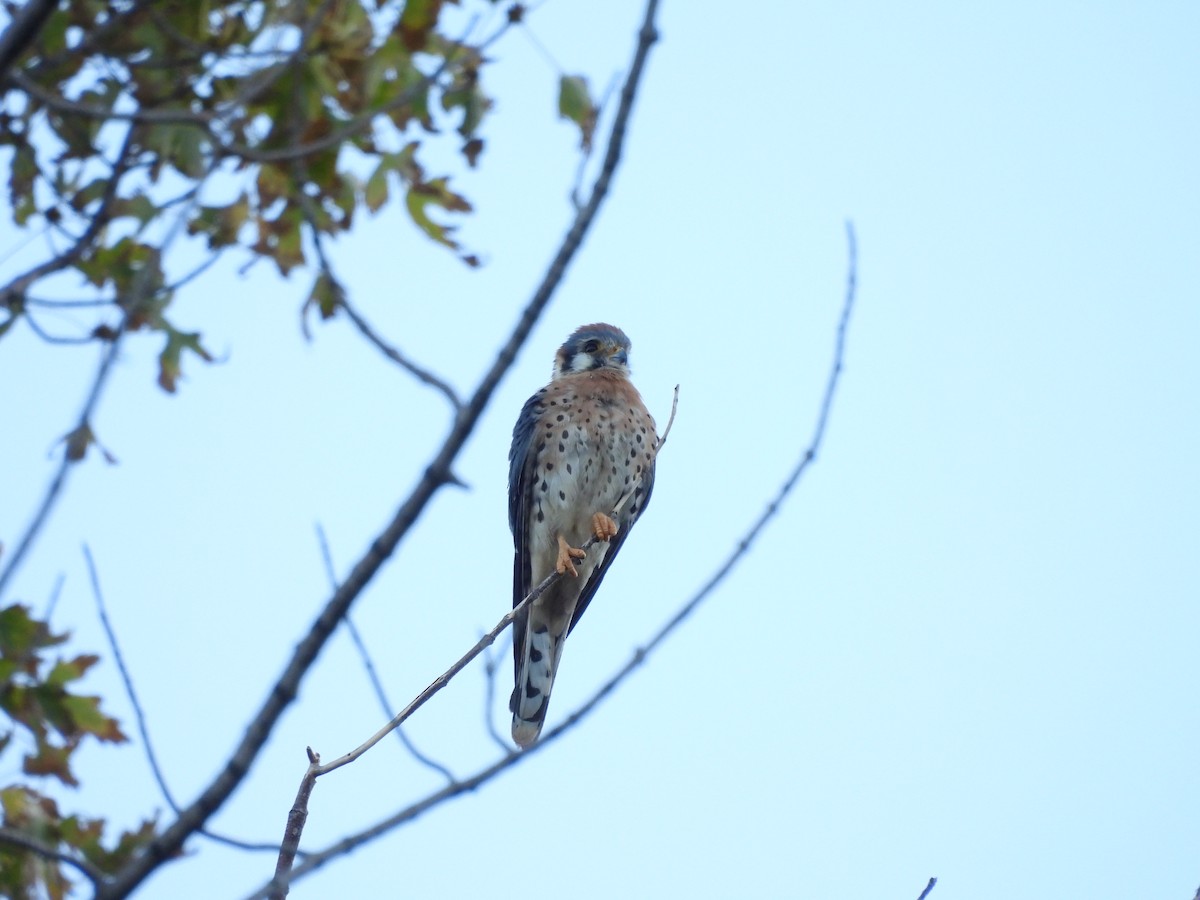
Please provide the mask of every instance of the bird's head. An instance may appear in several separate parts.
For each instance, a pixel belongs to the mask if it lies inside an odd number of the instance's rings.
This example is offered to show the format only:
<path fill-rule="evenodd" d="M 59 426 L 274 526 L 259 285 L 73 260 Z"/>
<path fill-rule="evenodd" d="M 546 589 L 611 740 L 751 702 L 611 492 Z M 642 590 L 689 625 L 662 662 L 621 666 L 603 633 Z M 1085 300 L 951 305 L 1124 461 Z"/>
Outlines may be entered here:
<path fill-rule="evenodd" d="M 625 376 L 629 376 L 629 353 L 632 343 L 622 330 L 612 325 L 598 323 L 579 327 L 559 349 L 555 358 L 553 377 L 557 379 L 568 374 L 605 369 L 616 371 Z"/>

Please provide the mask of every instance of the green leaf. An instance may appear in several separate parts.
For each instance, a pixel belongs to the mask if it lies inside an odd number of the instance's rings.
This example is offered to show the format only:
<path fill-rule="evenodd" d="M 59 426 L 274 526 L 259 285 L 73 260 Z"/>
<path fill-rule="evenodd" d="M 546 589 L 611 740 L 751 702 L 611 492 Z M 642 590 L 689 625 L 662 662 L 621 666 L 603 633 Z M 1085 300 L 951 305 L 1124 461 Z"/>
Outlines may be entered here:
<path fill-rule="evenodd" d="M 139 192 L 132 197 L 126 198 L 116 198 L 111 205 L 111 214 L 113 218 L 126 217 L 131 217 L 137 220 L 142 228 L 158 215 L 160 209 L 144 194 Z"/>
<path fill-rule="evenodd" d="M 581 148 L 586 152 L 590 152 L 597 120 L 597 109 L 591 99 L 586 78 L 582 76 L 565 76 L 560 77 L 559 98 L 558 104 L 560 116 L 576 123 L 581 130 Z"/>
<path fill-rule="evenodd" d="M 121 731 L 118 721 L 103 714 L 100 710 L 101 698 L 94 696 L 66 695 L 62 701 L 63 707 L 68 712 L 77 731 L 81 733 L 89 734 L 104 742 L 115 743 L 127 742 L 129 738 Z"/>
<path fill-rule="evenodd" d="M 45 684 L 54 687 L 64 687 L 68 682 L 80 679 L 100 658 L 94 655 L 84 655 L 69 661 L 59 660 L 47 675 L 45 679 Z"/>
<path fill-rule="evenodd" d="M 38 174 L 38 170 L 35 152 L 29 143 L 21 143 L 15 149 L 11 164 L 9 182 L 11 202 L 15 210 L 22 208 L 34 209 L 33 188 Z M 17 218 L 17 225 L 24 224 L 28 214 L 23 218 Z"/>
<path fill-rule="evenodd" d="M 364 190 L 364 202 L 372 213 L 376 212 L 387 202 L 389 195 L 388 176 L 393 167 L 384 158 L 378 165 L 367 181 Z"/>
<path fill-rule="evenodd" d="M 412 185 L 409 190 L 406 199 L 407 208 L 412 219 L 432 239 L 452 249 L 459 249 L 459 244 L 449 237 L 454 227 L 437 223 L 429 217 L 428 210 L 432 205 L 453 212 L 467 212 L 471 210 L 470 204 L 461 196 L 448 189 L 446 178 L 442 177 L 431 181 Z"/>
<path fill-rule="evenodd" d="M 413 52 L 425 49 L 431 30 L 436 26 L 443 0 L 407 0 L 397 25 L 404 45 Z"/>
<path fill-rule="evenodd" d="M 182 370 L 182 353 L 187 349 L 209 363 L 214 358 L 201 346 L 199 333 L 187 333 L 179 331 L 167 325 L 168 340 L 159 357 L 159 372 L 158 383 L 167 392 L 174 393 Z"/>
<path fill-rule="evenodd" d="M 205 233 L 209 249 L 217 249 L 237 243 L 242 228 L 249 216 L 249 201 L 246 195 L 242 193 L 237 200 L 226 206 L 201 206 L 194 217 L 189 222 L 187 228 L 190 234 Z"/>
<path fill-rule="evenodd" d="M 305 306 L 315 306 L 323 319 L 327 320 L 334 316 L 339 305 L 344 292 L 342 287 L 327 273 L 322 272 L 318 277 L 315 282 Z"/>

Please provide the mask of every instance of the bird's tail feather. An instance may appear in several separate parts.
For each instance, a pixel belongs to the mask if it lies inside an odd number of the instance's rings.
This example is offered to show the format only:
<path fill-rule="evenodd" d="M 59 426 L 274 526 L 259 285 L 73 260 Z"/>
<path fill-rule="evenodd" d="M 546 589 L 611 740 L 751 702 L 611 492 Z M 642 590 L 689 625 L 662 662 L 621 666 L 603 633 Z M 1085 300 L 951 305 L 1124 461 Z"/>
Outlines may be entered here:
<path fill-rule="evenodd" d="M 513 713 L 512 728 L 513 740 L 522 748 L 530 746 L 536 741 L 543 727 L 553 684 L 563 643 L 563 635 L 554 635 L 544 623 L 532 624 L 526 631 L 525 639 L 526 644 L 522 658 L 522 663 L 510 702 L 510 709 Z"/>

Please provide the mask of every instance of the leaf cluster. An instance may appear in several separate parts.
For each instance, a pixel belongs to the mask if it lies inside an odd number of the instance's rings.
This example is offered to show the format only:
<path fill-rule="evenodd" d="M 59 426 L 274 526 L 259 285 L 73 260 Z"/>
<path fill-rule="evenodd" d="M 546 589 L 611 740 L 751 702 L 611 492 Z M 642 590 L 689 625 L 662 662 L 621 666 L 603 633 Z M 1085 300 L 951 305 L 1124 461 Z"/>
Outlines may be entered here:
<path fill-rule="evenodd" d="M 0 290 L 0 337 L 18 320 L 36 314 L 33 288 L 50 274 L 73 271 L 92 295 L 107 299 L 121 324 L 102 320 L 88 338 L 109 341 L 121 330 L 149 329 L 165 336 L 158 381 L 166 391 L 175 390 L 184 351 L 211 360 L 198 335 L 173 327 L 167 310 L 175 290 L 195 273 L 169 278 L 162 257 L 163 235 L 175 220 L 206 249 L 206 263 L 231 248 L 274 264 L 283 276 L 308 263 L 315 242 L 348 231 L 361 208 L 373 212 L 397 198 L 420 232 L 474 266 L 478 257 L 464 250 L 446 218 L 469 213 L 472 206 L 444 174 L 430 174 L 426 156 L 449 140 L 469 166 L 476 166 L 485 146 L 479 131 L 493 103 L 482 88 L 485 40 L 449 31 L 446 0 L 129 0 L 77 0 L 57 7 L 0 83 L 0 154 L 8 153 L 8 198 L 16 226 L 44 230 L 61 249 Z"/>
<path fill-rule="evenodd" d="M 100 710 L 100 698 L 74 692 L 75 685 L 99 659 L 91 654 L 47 661 L 45 652 L 66 642 L 67 635 L 52 632 L 47 622 L 35 618 L 25 606 L 16 604 L 0 609 L 0 708 L 6 719 L 6 728 L 0 736 L 0 760 L 14 751 L 22 753 L 21 771 L 28 779 L 0 787 L 0 807 L 5 831 L 17 833 L 45 847 L 85 860 L 101 872 L 114 872 L 156 833 L 152 820 L 120 836 L 113 850 L 103 846 L 105 820 L 63 814 L 55 800 L 32 785 L 39 780 L 74 787 L 78 782 L 71 768 L 72 757 L 86 738 L 113 744 L 128 741 L 117 721 Z M 72 882 L 58 861 L 0 841 L 0 895 L 15 897 L 47 895 L 55 898 L 65 896 Z"/>

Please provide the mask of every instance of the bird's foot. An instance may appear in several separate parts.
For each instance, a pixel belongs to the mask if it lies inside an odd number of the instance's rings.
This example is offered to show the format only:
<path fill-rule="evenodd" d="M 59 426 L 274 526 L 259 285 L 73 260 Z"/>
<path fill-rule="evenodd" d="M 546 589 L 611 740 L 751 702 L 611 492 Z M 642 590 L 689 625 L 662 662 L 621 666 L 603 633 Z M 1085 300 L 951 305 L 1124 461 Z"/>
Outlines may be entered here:
<path fill-rule="evenodd" d="M 610 517 L 603 513 L 595 513 L 592 518 L 592 527 L 593 533 L 598 540 L 603 541 L 608 541 L 617 535 L 619 530 L 618 524 Z"/>
<path fill-rule="evenodd" d="M 558 539 L 558 555 L 556 563 L 556 570 L 560 575 L 568 573 L 573 577 L 577 577 L 578 573 L 572 560 L 585 558 L 586 552 L 581 549 L 572 547 L 560 534 Z"/>

